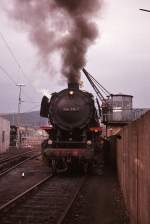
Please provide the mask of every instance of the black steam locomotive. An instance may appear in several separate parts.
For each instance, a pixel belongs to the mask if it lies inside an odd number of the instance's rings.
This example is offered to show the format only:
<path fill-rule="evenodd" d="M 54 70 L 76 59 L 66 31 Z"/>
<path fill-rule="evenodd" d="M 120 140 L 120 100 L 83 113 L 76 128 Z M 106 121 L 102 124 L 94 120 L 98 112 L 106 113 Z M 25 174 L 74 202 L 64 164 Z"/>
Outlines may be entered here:
<path fill-rule="evenodd" d="M 58 170 L 71 170 L 77 167 L 82 168 L 85 172 L 91 166 L 94 159 L 95 154 L 99 149 L 99 139 L 101 132 L 101 130 L 95 106 L 94 101 L 93 95 L 89 92 L 81 91 L 77 83 L 70 83 L 67 88 L 57 93 L 53 93 L 51 99 L 44 96 L 41 103 L 41 107 L 40 116 L 48 118 L 51 125 L 47 130 L 49 134 L 49 139 L 43 142 L 42 147 L 43 157 L 51 168 L 54 173 Z"/>

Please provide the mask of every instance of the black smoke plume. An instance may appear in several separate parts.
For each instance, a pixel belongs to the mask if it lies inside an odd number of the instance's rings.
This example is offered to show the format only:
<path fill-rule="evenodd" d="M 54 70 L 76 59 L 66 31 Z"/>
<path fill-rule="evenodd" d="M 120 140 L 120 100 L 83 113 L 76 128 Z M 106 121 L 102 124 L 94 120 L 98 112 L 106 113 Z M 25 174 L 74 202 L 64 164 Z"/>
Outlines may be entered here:
<path fill-rule="evenodd" d="M 61 60 L 62 64 L 61 69 L 61 73 L 66 77 L 69 82 L 78 82 L 80 79 L 80 70 L 85 66 L 86 60 L 86 53 L 89 47 L 94 41 L 98 35 L 98 31 L 95 23 L 94 22 L 95 17 L 97 16 L 101 5 L 102 0 L 13 0 L 9 9 L 9 14 L 18 21 L 20 22 L 23 27 L 27 29 L 30 39 L 38 48 L 38 52 L 42 61 L 47 68 L 51 67 L 52 62 L 51 58 L 55 53 L 59 53 L 61 56 Z"/>

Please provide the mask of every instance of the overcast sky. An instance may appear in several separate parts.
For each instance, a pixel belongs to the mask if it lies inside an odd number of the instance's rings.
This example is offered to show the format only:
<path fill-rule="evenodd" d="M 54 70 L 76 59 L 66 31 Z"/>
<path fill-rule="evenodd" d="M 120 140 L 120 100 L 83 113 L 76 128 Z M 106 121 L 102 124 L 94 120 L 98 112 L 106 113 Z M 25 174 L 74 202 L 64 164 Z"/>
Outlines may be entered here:
<path fill-rule="evenodd" d="M 134 107 L 145 108 L 150 107 L 150 24 L 150 13 L 139 11 L 139 8 L 143 8 L 150 9 L 150 0 L 105 0 L 99 18 L 97 22 L 99 27 L 100 35 L 95 45 L 90 48 L 87 55 L 87 69 L 102 85 L 112 93 L 119 93 L 130 94 L 134 96 Z M 42 96 L 42 90 L 47 89 L 51 92 L 60 90 L 66 87 L 66 83 L 62 81 L 60 77 L 52 77 L 44 71 L 38 67 L 39 59 L 37 53 L 37 49 L 30 43 L 27 32 L 14 25 L 10 17 L 9 19 L 3 10 L 2 3 L 10 0 L 1 0 L 0 5 L 0 65 L 8 72 L 7 76 L 0 68 L 0 113 L 17 111 L 17 106 L 19 89 L 15 85 L 14 81 L 17 83 L 23 83 L 26 85 L 23 89 L 22 97 L 24 101 L 21 110 L 26 111 L 38 110 Z M 20 65 L 22 66 L 19 69 L 16 64 L 4 42 L 3 37 L 4 37 Z M 84 88 L 93 91 L 84 77 L 81 78 L 84 80 Z M 23 75 L 21 70 L 22 68 L 24 75 Z"/>

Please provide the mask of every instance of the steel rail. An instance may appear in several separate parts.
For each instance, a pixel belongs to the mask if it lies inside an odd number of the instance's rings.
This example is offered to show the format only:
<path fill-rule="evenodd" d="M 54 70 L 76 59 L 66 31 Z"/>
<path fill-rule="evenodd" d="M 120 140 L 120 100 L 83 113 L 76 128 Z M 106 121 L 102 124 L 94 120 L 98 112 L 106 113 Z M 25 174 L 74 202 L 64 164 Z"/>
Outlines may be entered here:
<path fill-rule="evenodd" d="M 58 224 L 63 224 L 65 220 L 65 219 L 67 216 L 73 205 L 73 203 L 74 203 L 82 188 L 84 184 L 87 179 L 87 176 L 85 176 L 81 183 L 81 184 L 76 191 L 72 199 L 63 213 L 59 219 L 57 223 Z"/>
<path fill-rule="evenodd" d="M 13 170 L 24 163 L 30 160 L 40 156 L 42 154 L 40 153 L 37 155 L 35 155 L 31 157 L 26 159 L 19 163 L 15 165 L 10 168 L 9 168 L 3 172 L 1 173 L 0 174 L 0 178 L 6 174 Z"/>
<path fill-rule="evenodd" d="M 35 190 L 35 189 L 39 187 L 53 177 L 53 175 L 50 175 L 48 176 L 39 182 L 28 189 L 14 198 L 9 201 L 1 206 L 0 207 L 0 212 L 1 214 L 4 210 L 8 209 L 14 204 L 18 203 L 19 200 L 23 199 L 23 197 Z"/>

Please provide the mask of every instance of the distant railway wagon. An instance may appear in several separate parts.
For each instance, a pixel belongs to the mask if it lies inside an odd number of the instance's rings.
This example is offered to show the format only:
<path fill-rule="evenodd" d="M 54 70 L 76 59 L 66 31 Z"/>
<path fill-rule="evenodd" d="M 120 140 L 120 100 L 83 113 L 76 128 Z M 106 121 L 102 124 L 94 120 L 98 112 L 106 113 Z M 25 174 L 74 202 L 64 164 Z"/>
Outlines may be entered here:
<path fill-rule="evenodd" d="M 11 126 L 10 129 L 10 146 L 15 146 L 15 147 L 19 146 L 26 147 L 31 147 L 31 146 L 40 144 L 47 136 L 46 132 L 39 128 L 39 129 L 24 127 Z"/>

